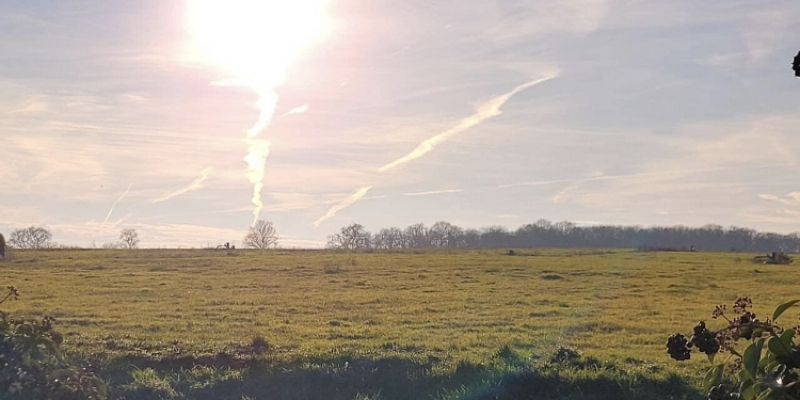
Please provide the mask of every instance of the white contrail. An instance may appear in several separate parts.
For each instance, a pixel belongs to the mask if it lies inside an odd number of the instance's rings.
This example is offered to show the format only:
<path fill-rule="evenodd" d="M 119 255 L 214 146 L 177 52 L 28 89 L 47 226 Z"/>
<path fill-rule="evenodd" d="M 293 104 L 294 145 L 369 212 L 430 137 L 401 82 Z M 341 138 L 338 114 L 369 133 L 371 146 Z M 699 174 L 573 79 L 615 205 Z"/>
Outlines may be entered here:
<path fill-rule="evenodd" d="M 330 208 L 326 214 L 314 222 L 313 224 L 316 228 L 322 223 L 327 220 L 335 216 L 338 212 L 354 203 L 359 200 L 367 194 L 372 187 L 368 186 L 358 190 L 358 191 L 344 199 L 339 203 Z"/>
<path fill-rule="evenodd" d="M 561 203 L 569 192 L 571 192 L 579 188 L 581 184 L 586 182 L 582 181 L 577 184 L 569 186 L 565 188 L 558 193 L 552 198 L 552 202 L 555 204 Z"/>
<path fill-rule="evenodd" d="M 196 179 L 188 186 L 175 191 L 170 193 L 167 193 L 151 201 L 151 203 L 154 204 L 166 201 L 192 191 L 197 190 L 203 187 L 203 183 L 208 177 L 212 171 L 212 167 L 208 167 L 201 171 L 201 176 Z"/>
<path fill-rule="evenodd" d="M 115 207 L 124 199 L 129 192 L 132 187 L 132 183 L 131 183 L 126 190 L 117 200 L 112 206 L 105 218 L 103 224 L 101 228 L 105 226 L 106 222 L 107 223 L 111 216 Z"/>
<path fill-rule="evenodd" d="M 309 111 L 310 107 L 308 104 L 304 104 L 304 105 L 294 108 L 283 114 L 281 117 L 285 117 L 291 115 L 298 114 L 302 114 L 308 111 Z"/>
<path fill-rule="evenodd" d="M 260 99 L 258 104 L 260 112 L 257 122 L 248 130 L 246 142 L 248 146 L 248 154 L 243 158 L 247 165 L 246 177 L 254 187 L 252 199 L 252 204 L 254 205 L 253 216 L 253 226 L 259 217 L 263 204 L 261 193 L 264 186 L 263 182 L 265 173 L 266 161 L 269 155 L 270 147 L 270 141 L 257 138 L 268 126 L 273 117 L 278 100 L 278 95 L 275 93 L 273 88 L 265 88 L 260 90 Z"/>
<path fill-rule="evenodd" d="M 492 99 L 478 107 L 474 114 L 462 120 L 457 124 L 449 129 L 430 138 L 419 144 L 416 148 L 406 155 L 380 168 L 378 172 L 385 172 L 423 156 L 431 151 L 437 146 L 453 136 L 469 129 L 481 123 L 486 120 L 502 114 L 501 107 L 514 96 L 526 89 L 538 84 L 557 77 L 559 75 L 555 74 L 550 76 L 531 81 L 516 87 L 512 91 Z"/>
<path fill-rule="evenodd" d="M 378 173 L 384 173 L 423 156 L 451 137 L 478 125 L 486 120 L 502 114 L 501 107 L 514 96 L 528 88 L 559 76 L 559 72 L 546 77 L 534 80 L 515 87 L 512 91 L 494 98 L 479 106 L 474 114 L 462 120 L 451 128 L 424 141 L 408 154 L 380 168 Z M 323 222 L 333 217 L 338 212 L 354 203 L 364 196 L 371 187 L 367 187 L 360 190 L 329 210 L 323 217 L 314 222 L 315 228 Z M 432 194 L 434 193 L 423 193 L 417 195 Z"/>
<path fill-rule="evenodd" d="M 429 191 L 423 192 L 402 193 L 403 196 L 424 196 L 431 195 L 446 194 L 459 193 L 463 192 L 463 189 L 448 189 L 446 190 Z"/>

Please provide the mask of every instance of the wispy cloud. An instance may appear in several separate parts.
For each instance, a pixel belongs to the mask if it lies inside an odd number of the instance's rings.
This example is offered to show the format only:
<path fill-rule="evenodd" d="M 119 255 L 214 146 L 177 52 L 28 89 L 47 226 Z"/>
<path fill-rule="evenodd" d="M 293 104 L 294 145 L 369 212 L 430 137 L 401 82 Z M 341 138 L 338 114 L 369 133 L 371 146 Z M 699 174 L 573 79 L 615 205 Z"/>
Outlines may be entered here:
<path fill-rule="evenodd" d="M 779 202 L 785 205 L 800 206 L 800 192 L 795 191 L 787 194 L 784 196 L 779 196 L 772 194 L 760 194 L 759 198 L 766 200 L 772 201 Z"/>
<path fill-rule="evenodd" d="M 463 189 L 448 189 L 444 190 L 430 191 L 418 192 L 404 193 L 401 195 L 406 196 L 421 196 L 434 195 L 445 194 L 460 193 L 464 191 Z"/>
<path fill-rule="evenodd" d="M 193 191 L 203 188 L 203 184 L 210 174 L 214 168 L 208 167 L 201 171 L 201 176 L 196 179 L 188 186 L 172 192 L 163 195 L 151 201 L 152 204 L 163 202 Z"/>
<path fill-rule="evenodd" d="M 560 75 L 556 73 L 546 77 L 534 80 L 518 86 L 508 93 L 498 96 L 479 106 L 474 114 L 462 120 L 452 127 L 424 141 L 408 154 L 389 163 L 380 168 L 378 172 L 386 172 L 423 156 L 435 149 L 437 146 L 454 136 L 478 125 L 485 121 L 501 114 L 501 107 L 514 96 L 528 88 L 543 82 L 556 78 Z"/>
<path fill-rule="evenodd" d="M 324 222 L 333 217 L 340 211 L 348 207 L 359 200 L 367 194 L 372 187 L 368 186 L 360 189 L 352 195 L 351 195 L 344 199 L 339 203 L 329 209 L 327 213 L 313 223 L 314 226 L 317 227 Z"/>
<path fill-rule="evenodd" d="M 132 183 L 131 183 L 126 190 L 117 200 L 112 206 L 108 212 L 105 218 L 101 227 L 105 225 L 108 221 L 110 218 L 113 212 L 115 207 L 126 197 L 132 187 Z"/>

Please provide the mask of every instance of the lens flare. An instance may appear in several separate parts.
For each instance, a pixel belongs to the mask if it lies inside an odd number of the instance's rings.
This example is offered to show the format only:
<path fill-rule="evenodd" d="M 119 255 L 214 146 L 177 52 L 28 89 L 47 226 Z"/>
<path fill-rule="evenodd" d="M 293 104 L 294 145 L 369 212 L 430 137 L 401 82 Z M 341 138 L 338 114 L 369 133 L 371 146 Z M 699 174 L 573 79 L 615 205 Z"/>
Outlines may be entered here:
<path fill-rule="evenodd" d="M 265 167 L 270 148 L 270 141 L 258 137 L 268 127 L 274 115 L 279 98 L 276 89 L 284 82 L 287 69 L 303 50 L 318 40 L 329 30 L 330 24 L 325 14 L 326 0 L 188 0 L 188 24 L 194 38 L 194 47 L 189 52 L 196 58 L 219 67 L 232 76 L 224 81 L 246 86 L 254 90 L 259 96 L 258 107 L 260 114 L 257 121 L 247 132 L 246 142 L 249 153 L 243 158 L 247 165 L 246 177 L 254 187 L 252 202 L 254 206 L 254 225 L 259 216 L 263 205 L 261 193 L 264 183 Z"/>

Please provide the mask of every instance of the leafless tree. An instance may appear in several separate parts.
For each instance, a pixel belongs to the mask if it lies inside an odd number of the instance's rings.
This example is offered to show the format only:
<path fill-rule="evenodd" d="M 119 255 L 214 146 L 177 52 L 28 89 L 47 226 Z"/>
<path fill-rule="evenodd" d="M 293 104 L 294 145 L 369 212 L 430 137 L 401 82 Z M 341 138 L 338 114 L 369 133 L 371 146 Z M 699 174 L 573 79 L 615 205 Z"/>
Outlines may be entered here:
<path fill-rule="evenodd" d="M 446 222 L 438 222 L 428 229 L 422 224 L 413 225 L 402 231 L 396 228 L 382 229 L 372 236 L 359 225 L 351 225 L 330 238 L 329 247 L 345 249 L 360 249 L 372 247 L 381 249 L 446 247 L 489 248 L 572 248 L 576 247 L 666 249 L 693 251 L 697 249 L 723 251 L 800 253 L 800 233 L 784 234 L 760 232 L 748 228 L 708 225 L 698 228 L 691 228 L 683 226 L 656 226 L 645 228 L 637 226 L 614 226 L 610 225 L 582 226 L 566 221 L 556 222 L 541 219 L 535 222 L 523 225 L 513 231 L 501 226 L 494 226 L 481 229 L 463 229 Z"/>
<path fill-rule="evenodd" d="M 119 238 L 120 238 L 122 248 L 131 249 L 137 248 L 140 242 L 137 231 L 133 229 L 123 229 L 120 234 Z"/>
<path fill-rule="evenodd" d="M 17 248 L 24 249 L 40 249 L 52 247 L 52 234 L 46 229 L 39 227 L 32 226 L 30 227 L 13 231 L 9 239 L 9 244 Z"/>
<path fill-rule="evenodd" d="M 266 249 L 277 246 L 278 241 L 278 235 L 273 223 L 269 221 L 262 220 L 258 220 L 255 225 L 251 227 L 248 233 L 243 240 L 243 242 L 246 247 L 258 249 Z"/>
<path fill-rule="evenodd" d="M 383 229 L 373 236 L 373 245 L 375 248 L 391 250 L 400 249 L 404 248 L 405 244 L 402 230 L 395 227 Z"/>
<path fill-rule="evenodd" d="M 449 248 L 456 247 L 465 247 L 464 229 L 445 221 L 441 221 L 434 224 L 428 232 L 428 236 L 433 247 Z"/>
<path fill-rule="evenodd" d="M 357 250 L 366 249 L 371 247 L 371 236 L 361 224 L 353 224 L 341 229 L 339 233 L 329 236 L 328 247 L 332 248 L 348 250 Z"/>
<path fill-rule="evenodd" d="M 403 235 L 406 243 L 406 246 L 410 248 L 424 248 L 431 247 L 430 239 L 428 235 L 428 231 L 424 224 L 418 224 L 412 225 L 406 228 Z"/>

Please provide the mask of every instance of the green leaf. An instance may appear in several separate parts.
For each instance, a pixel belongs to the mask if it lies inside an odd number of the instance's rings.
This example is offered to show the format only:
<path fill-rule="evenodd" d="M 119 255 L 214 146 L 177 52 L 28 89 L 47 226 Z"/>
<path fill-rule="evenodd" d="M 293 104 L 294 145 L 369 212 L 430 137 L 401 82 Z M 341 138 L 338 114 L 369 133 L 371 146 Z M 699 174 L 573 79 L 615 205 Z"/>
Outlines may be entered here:
<path fill-rule="evenodd" d="M 758 366 L 761 356 L 761 352 L 764 340 L 762 338 L 756 342 L 750 345 L 745 351 L 743 357 L 743 364 L 744 368 L 748 373 L 753 380 L 757 380 L 757 370 Z"/>
<path fill-rule="evenodd" d="M 767 352 L 764 356 L 762 356 L 758 364 L 758 368 L 759 370 L 763 370 L 770 361 L 768 355 L 772 353 Z"/>
<path fill-rule="evenodd" d="M 713 354 L 708 354 L 708 358 L 709 362 L 713 365 L 714 364 L 714 360 L 716 355 L 716 353 L 711 353 Z"/>
<path fill-rule="evenodd" d="M 756 400 L 768 400 L 776 398 L 777 397 L 773 395 L 773 391 L 771 389 L 767 389 L 763 391 L 756 397 Z"/>
<path fill-rule="evenodd" d="M 752 381 L 747 381 L 749 382 L 743 382 L 743 383 L 740 389 L 740 392 L 744 400 L 755 400 L 756 394 L 755 390 L 755 386 Z"/>
<path fill-rule="evenodd" d="M 772 317 L 772 321 L 775 322 L 778 318 L 781 315 L 789 308 L 796 304 L 800 302 L 800 299 L 796 300 L 790 301 L 789 302 L 779 305 L 775 310 Z"/>
<path fill-rule="evenodd" d="M 768 364 L 764 368 L 766 372 L 769 372 L 782 365 L 779 361 L 773 361 Z"/>
<path fill-rule="evenodd" d="M 749 373 L 744 369 L 740 369 L 738 372 L 738 380 L 741 382 L 746 383 L 753 384 L 754 380 L 750 377 Z"/>
<path fill-rule="evenodd" d="M 49 351 L 49 355 L 56 357 L 60 362 L 63 358 L 63 355 L 59 349 L 58 345 L 51 339 L 47 337 L 41 336 L 36 338 L 35 342 L 37 345 L 41 345 L 45 347 Z"/>
<path fill-rule="evenodd" d="M 795 331 L 792 329 L 787 329 L 787 330 L 783 332 L 780 336 L 781 341 L 788 347 L 791 347 L 792 343 L 792 339 L 795 335 Z"/>
<path fill-rule="evenodd" d="M 784 356 L 789 355 L 789 351 L 782 342 L 781 338 L 777 337 L 771 337 L 767 342 L 767 346 L 770 352 L 770 353 L 774 354 L 778 356 Z"/>
<path fill-rule="evenodd" d="M 723 365 L 718 365 L 708 370 L 703 380 L 703 387 L 706 392 L 710 390 L 714 386 L 718 385 L 722 381 L 723 373 Z"/>
<path fill-rule="evenodd" d="M 97 389 L 98 393 L 101 397 L 101 399 L 106 399 L 108 396 L 108 390 L 106 385 L 101 379 L 97 377 L 93 377 L 92 381 Z"/>

